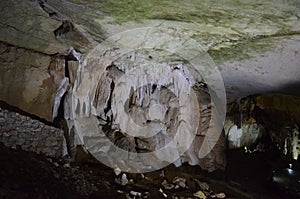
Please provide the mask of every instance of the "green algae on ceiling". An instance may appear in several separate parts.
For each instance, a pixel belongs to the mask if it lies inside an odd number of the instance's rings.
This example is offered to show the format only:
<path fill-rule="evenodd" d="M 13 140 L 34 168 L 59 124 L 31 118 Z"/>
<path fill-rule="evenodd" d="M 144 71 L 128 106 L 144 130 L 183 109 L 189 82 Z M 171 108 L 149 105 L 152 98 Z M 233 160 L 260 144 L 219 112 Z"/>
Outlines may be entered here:
<path fill-rule="evenodd" d="M 87 0 L 69 0 L 75 3 L 84 5 L 89 8 L 87 15 L 97 23 L 105 28 L 107 24 L 116 25 L 118 24 L 125 27 L 130 27 L 129 23 L 149 25 L 146 20 L 150 20 L 177 22 L 185 22 L 188 24 L 193 24 L 187 32 L 192 33 L 191 37 L 197 41 L 207 49 L 212 51 L 230 47 L 245 42 L 247 43 L 262 37 L 276 36 L 294 34 L 300 34 L 300 7 L 298 2 L 293 0 L 286 1 L 280 0 L 268 1 L 248 0 L 250 1 L 228 0 L 216 1 L 204 0 L 200 1 L 194 0 L 181 1 L 177 0 L 153 0 L 149 1 L 133 0 L 109 0 L 105 1 Z M 110 16 L 110 19 L 105 19 Z"/>
<path fill-rule="evenodd" d="M 115 18 L 115 23 L 120 23 L 130 21 L 137 21 L 145 19 L 160 19 L 187 22 L 227 23 L 231 20 L 237 21 L 235 20 L 241 21 L 246 18 L 251 18 L 254 20 L 260 20 L 266 22 L 266 23 L 280 21 L 289 16 L 299 15 L 299 5 L 297 9 L 297 2 L 291 1 L 263 1 L 252 0 L 248 1 L 230 0 L 216 1 L 204 0 L 200 1 L 194 0 L 181 1 L 177 0 L 153 0 L 149 1 L 133 0 L 109 0 L 103 1 L 89 0 L 85 1 L 81 0 L 70 0 L 75 3 L 87 4 L 106 13 L 110 14 Z"/>
<path fill-rule="evenodd" d="M 269 38 L 262 38 L 264 39 L 252 40 L 246 40 L 230 47 L 231 48 L 224 48 L 220 50 L 210 50 L 208 51 L 211 57 L 218 63 L 222 63 L 226 61 L 240 61 L 252 58 L 254 53 L 263 53 L 268 50 L 272 49 L 272 47 L 274 47 L 276 42 L 273 39 Z"/>

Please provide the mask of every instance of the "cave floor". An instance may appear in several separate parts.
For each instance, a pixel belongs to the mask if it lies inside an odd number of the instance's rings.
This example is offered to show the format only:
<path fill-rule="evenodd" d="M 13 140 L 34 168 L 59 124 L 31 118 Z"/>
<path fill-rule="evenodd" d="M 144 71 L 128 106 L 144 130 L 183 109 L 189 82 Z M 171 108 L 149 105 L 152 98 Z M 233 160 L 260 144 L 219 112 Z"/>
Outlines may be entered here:
<path fill-rule="evenodd" d="M 111 169 L 97 162 L 91 158 L 85 155 L 78 153 L 76 162 L 69 163 L 69 160 L 59 160 L 51 159 L 41 155 L 16 149 L 8 149 L 0 144 L 0 198 L 117 198 L 135 198 L 128 194 L 132 191 L 141 193 L 143 198 L 164 198 L 163 194 L 159 191 L 160 189 L 170 198 L 198 198 L 192 195 L 201 189 L 195 179 L 199 182 L 205 182 L 209 185 L 210 193 L 211 198 L 217 193 L 225 193 L 227 198 L 256 198 L 273 199 L 292 198 L 296 197 L 290 195 L 271 186 L 268 180 L 271 177 L 272 169 L 279 168 L 284 165 L 277 160 L 274 154 L 258 154 L 246 155 L 238 150 L 229 152 L 228 157 L 228 169 L 224 172 L 205 173 L 199 167 L 184 165 L 178 168 L 171 166 L 159 171 L 143 174 L 127 174 L 128 184 L 122 185 L 116 182 L 116 179 L 121 179 L 122 173 L 117 177 Z M 165 189 L 162 184 L 163 181 L 171 182 L 177 176 L 185 179 L 187 187 L 169 190 Z M 133 182 L 129 181 L 133 178 Z"/>

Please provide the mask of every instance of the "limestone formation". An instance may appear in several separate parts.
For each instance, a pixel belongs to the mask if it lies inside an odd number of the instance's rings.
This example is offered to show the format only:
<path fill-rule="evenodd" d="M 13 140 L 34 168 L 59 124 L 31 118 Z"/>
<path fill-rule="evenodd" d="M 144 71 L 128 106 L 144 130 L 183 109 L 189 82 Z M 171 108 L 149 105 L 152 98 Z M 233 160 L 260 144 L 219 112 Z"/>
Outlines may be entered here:
<path fill-rule="evenodd" d="M 139 172 L 150 171 L 172 163 L 178 166 L 185 162 L 194 165 L 199 165 L 204 169 L 211 171 L 218 169 L 223 169 L 226 163 L 225 158 L 225 138 L 221 131 L 222 122 L 217 121 L 218 117 L 214 113 L 214 103 L 209 90 L 205 84 L 204 79 L 193 65 L 180 60 L 177 56 L 184 53 L 176 49 L 176 45 L 168 42 L 166 33 L 161 33 L 162 29 L 146 30 L 140 29 L 138 34 L 146 33 L 150 36 L 153 48 L 145 48 L 131 51 L 127 46 L 128 42 L 138 46 L 139 41 L 134 42 L 129 34 L 115 36 L 117 42 L 100 45 L 89 54 L 82 63 L 80 72 L 77 76 L 73 89 L 69 91 L 65 100 L 65 117 L 68 123 L 69 129 L 73 129 L 78 137 L 78 143 L 84 145 L 89 152 L 99 160 L 111 167 L 119 167 L 122 171 Z M 157 45 L 165 45 L 166 50 L 169 44 L 173 46 L 174 53 L 163 50 L 155 50 Z M 205 65 L 205 70 L 210 71 L 213 66 Z M 193 57 L 194 63 L 196 58 L 190 52 L 189 56 Z M 142 44 L 149 40 L 143 37 Z M 203 55 L 199 59 L 206 59 Z M 157 32 L 159 37 L 154 37 Z M 162 36 L 166 40 L 161 40 Z M 179 42 L 178 46 L 182 47 Z"/>

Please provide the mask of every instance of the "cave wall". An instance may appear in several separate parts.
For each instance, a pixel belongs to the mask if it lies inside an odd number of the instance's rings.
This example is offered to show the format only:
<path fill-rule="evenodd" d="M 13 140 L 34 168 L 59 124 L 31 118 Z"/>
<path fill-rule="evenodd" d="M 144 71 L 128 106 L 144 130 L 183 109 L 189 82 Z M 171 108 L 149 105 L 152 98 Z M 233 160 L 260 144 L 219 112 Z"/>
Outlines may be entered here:
<path fill-rule="evenodd" d="M 281 152 L 289 158 L 298 159 L 298 155 L 300 154 L 300 139 L 299 135 L 300 119 L 300 98 L 292 96 L 275 94 L 264 94 L 262 95 L 255 95 L 237 99 L 230 102 L 228 104 L 227 116 L 224 128 L 228 139 L 228 144 L 229 148 L 233 149 L 246 147 L 248 149 L 254 146 L 253 150 L 268 150 L 272 142 Z M 261 142 L 262 139 L 266 139 L 266 136 L 270 143 Z"/>
<path fill-rule="evenodd" d="M 31 1 L 9 0 L 0 2 L 1 11 L 0 16 L 1 20 L 0 27 L 0 100 L 17 107 L 27 112 L 52 122 L 52 111 L 56 93 L 65 77 L 65 73 L 66 61 L 70 52 L 74 48 L 83 51 L 93 46 L 93 41 L 83 29 L 75 24 L 66 16 L 58 12 L 43 1 Z"/>

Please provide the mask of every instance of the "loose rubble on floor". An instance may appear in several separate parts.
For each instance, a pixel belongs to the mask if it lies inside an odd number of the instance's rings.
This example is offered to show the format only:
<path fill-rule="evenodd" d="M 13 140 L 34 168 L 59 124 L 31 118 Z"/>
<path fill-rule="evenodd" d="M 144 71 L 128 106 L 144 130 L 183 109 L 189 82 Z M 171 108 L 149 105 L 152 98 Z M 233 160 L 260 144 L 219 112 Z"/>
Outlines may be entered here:
<path fill-rule="evenodd" d="M 192 187 L 189 187 L 185 178 L 176 176 L 171 180 L 164 176 L 160 174 L 158 178 L 154 180 L 158 182 L 163 181 L 155 186 L 159 193 L 161 193 L 161 197 L 168 198 L 180 199 L 187 198 L 200 198 L 204 199 L 209 198 L 226 198 L 225 193 L 214 193 L 206 182 L 202 182 L 196 178 L 192 180 L 196 182 L 191 184 Z M 139 179 L 136 183 L 132 178 L 128 179 L 126 174 L 124 172 L 123 174 L 117 175 L 115 179 L 115 183 L 121 186 L 117 192 L 126 196 L 126 198 L 151 198 L 151 193 L 146 189 L 141 189 L 143 184 L 151 183 L 152 179 L 144 176 L 144 174 L 134 178 Z M 199 189 L 199 191 L 193 193 L 195 189 Z"/>
<path fill-rule="evenodd" d="M 9 149 L 0 144 L 0 198 L 10 198 L 15 195 L 18 198 L 39 198 L 46 195 L 50 198 L 72 197 L 73 198 L 103 198 L 102 196 L 106 196 L 105 198 L 111 198 L 117 196 L 121 198 L 176 198 L 180 199 L 191 198 L 225 198 L 225 194 L 221 192 L 214 192 L 209 185 L 209 183 L 195 176 L 183 174 L 187 176 L 180 176 L 179 172 L 164 170 L 165 175 L 161 175 L 161 171 L 152 173 L 142 174 L 119 173 L 116 175 L 113 170 L 97 163 L 93 160 L 88 160 L 89 163 L 71 162 L 69 158 L 59 159 L 47 157 L 30 152 L 26 152 L 19 149 Z"/>

